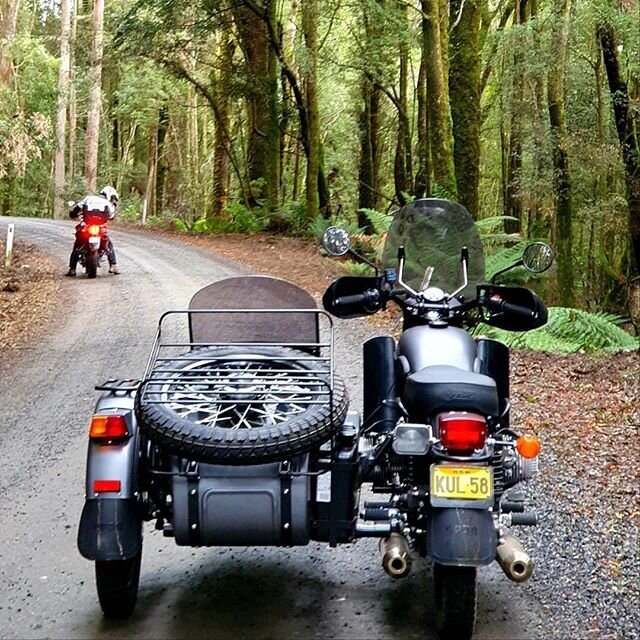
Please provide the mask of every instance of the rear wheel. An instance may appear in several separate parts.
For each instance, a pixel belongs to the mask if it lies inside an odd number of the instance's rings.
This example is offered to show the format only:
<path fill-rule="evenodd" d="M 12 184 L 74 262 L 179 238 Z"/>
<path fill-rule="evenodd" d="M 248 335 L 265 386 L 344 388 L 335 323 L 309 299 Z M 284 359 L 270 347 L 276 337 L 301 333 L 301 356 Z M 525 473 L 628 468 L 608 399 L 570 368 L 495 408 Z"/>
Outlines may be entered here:
<path fill-rule="evenodd" d="M 99 599 L 104 615 L 108 618 L 121 619 L 130 616 L 134 610 L 137 599 L 141 562 L 141 550 L 134 557 L 126 560 L 102 561 L 95 561 L 96 584 Z"/>
<path fill-rule="evenodd" d="M 477 569 L 473 567 L 459 567 L 434 564 L 434 583 L 436 628 L 442 639 L 448 638 L 462 640 L 471 638 L 475 628 L 477 597 Z"/>
<path fill-rule="evenodd" d="M 98 252 L 88 252 L 85 257 L 85 265 L 87 277 L 91 279 L 96 278 L 99 259 Z"/>

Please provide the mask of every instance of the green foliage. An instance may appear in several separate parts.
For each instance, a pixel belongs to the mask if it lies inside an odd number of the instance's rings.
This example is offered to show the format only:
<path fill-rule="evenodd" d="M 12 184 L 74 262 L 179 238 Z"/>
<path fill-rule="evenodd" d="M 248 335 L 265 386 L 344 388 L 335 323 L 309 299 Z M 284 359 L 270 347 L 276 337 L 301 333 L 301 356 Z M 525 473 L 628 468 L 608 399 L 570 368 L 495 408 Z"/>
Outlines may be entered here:
<path fill-rule="evenodd" d="M 432 188 L 432 197 L 437 198 L 448 200 L 455 202 L 457 202 L 457 196 L 452 192 L 445 187 L 435 182 Z"/>
<path fill-rule="evenodd" d="M 239 203 L 231 203 L 224 210 L 223 216 L 217 217 L 201 218 L 195 221 L 191 227 L 190 231 L 194 233 L 247 233 L 252 234 L 265 230 L 269 223 L 269 218 L 267 213 L 259 208 L 255 208 L 251 209 Z M 189 230 L 187 223 L 183 219 L 184 231 Z"/>
<path fill-rule="evenodd" d="M 346 230 L 351 235 L 355 235 L 361 233 L 362 230 L 355 223 L 338 216 L 333 216 L 328 219 L 320 217 L 312 220 L 308 227 L 308 232 L 311 237 L 317 238 L 321 238 L 325 230 L 331 226 L 338 226 Z"/>
<path fill-rule="evenodd" d="M 621 317 L 603 313 L 590 313 L 582 310 L 560 307 L 550 307 L 549 312 L 549 320 L 545 326 L 529 332 L 509 332 L 483 324 L 476 329 L 476 334 L 481 334 L 499 340 L 512 347 L 516 348 L 567 354 L 580 351 L 593 353 L 602 352 L 613 353 L 624 350 L 632 350 L 640 348 L 640 339 L 630 335 L 618 326 L 621 321 Z"/>
<path fill-rule="evenodd" d="M 362 208 L 358 211 L 364 213 L 371 224 L 375 235 L 381 235 L 387 232 L 393 220 L 393 215 L 384 213 L 373 209 Z"/>
<path fill-rule="evenodd" d="M 296 235 L 304 235 L 307 231 L 309 225 L 306 214 L 306 202 L 299 200 L 295 201 L 288 201 L 281 207 L 279 211 L 275 212 L 272 217 L 277 223 L 278 228 L 282 228 L 289 233 Z"/>
<path fill-rule="evenodd" d="M 373 276 L 375 273 L 373 268 L 369 265 L 365 263 L 356 262 L 352 261 L 347 261 L 342 264 L 350 274 L 354 276 Z"/>

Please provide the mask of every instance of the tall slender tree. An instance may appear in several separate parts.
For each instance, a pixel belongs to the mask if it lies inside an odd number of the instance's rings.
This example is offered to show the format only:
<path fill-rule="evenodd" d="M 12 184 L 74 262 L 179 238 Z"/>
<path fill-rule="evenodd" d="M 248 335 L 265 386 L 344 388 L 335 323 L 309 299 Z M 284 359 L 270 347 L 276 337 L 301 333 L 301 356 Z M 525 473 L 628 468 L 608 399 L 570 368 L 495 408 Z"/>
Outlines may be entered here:
<path fill-rule="evenodd" d="M 570 0 L 554 0 L 553 9 L 553 19 L 554 31 L 552 41 L 552 59 L 556 62 L 548 70 L 548 106 L 553 153 L 555 209 L 555 234 L 557 250 L 558 278 L 558 292 L 562 306 L 573 306 L 575 301 L 573 263 L 574 265 L 572 220 L 573 216 L 572 191 L 572 183 L 568 152 L 568 135 L 565 110 L 565 81 L 570 11 Z"/>
<path fill-rule="evenodd" d="M 0 87 L 9 85 L 13 72 L 13 62 L 9 50 L 9 48 L 14 38 L 16 32 L 18 12 L 20 5 L 20 0 L 0 0 Z"/>
<path fill-rule="evenodd" d="M 87 188 L 91 191 L 96 191 L 96 185 L 98 165 L 98 155 L 100 124 L 100 117 L 102 98 L 102 90 L 101 86 L 102 76 L 103 43 L 104 33 L 103 29 L 104 21 L 104 0 L 93 0 L 92 27 L 91 78 L 90 85 L 90 96 L 85 139 L 85 159 L 84 172 Z"/>
<path fill-rule="evenodd" d="M 446 79 L 444 73 L 443 55 L 448 55 L 441 48 L 441 18 L 439 8 L 439 0 L 422 0 L 424 46 L 426 54 L 426 66 L 431 145 L 431 157 L 434 181 L 441 188 L 445 189 L 451 196 L 456 197 L 457 189 L 453 156 L 453 143 L 451 113 Z"/>
<path fill-rule="evenodd" d="M 453 126 L 455 170 L 459 200 L 470 212 L 475 219 L 479 215 L 480 144 L 481 116 L 480 105 L 480 74 L 479 41 L 480 13 L 478 0 L 451 0 L 450 9 L 451 30 L 450 41 L 449 93 Z"/>
<path fill-rule="evenodd" d="M 55 190 L 53 215 L 57 219 L 64 218 L 64 191 L 66 180 L 65 172 L 66 130 L 70 75 L 70 30 L 71 26 L 70 9 L 70 0 L 61 0 L 60 11 L 61 26 L 60 45 L 60 62 L 58 84 L 58 95 L 56 129 L 56 146 L 54 166 L 54 186 Z"/>
<path fill-rule="evenodd" d="M 305 96 L 308 118 L 309 138 L 309 149 L 307 161 L 306 194 L 306 215 L 310 220 L 318 216 L 320 204 L 319 195 L 319 179 L 321 146 L 317 80 L 317 58 L 318 52 L 317 29 L 318 10 L 316 0 L 304 0 L 301 5 L 302 27 L 306 47 L 305 92 Z"/>

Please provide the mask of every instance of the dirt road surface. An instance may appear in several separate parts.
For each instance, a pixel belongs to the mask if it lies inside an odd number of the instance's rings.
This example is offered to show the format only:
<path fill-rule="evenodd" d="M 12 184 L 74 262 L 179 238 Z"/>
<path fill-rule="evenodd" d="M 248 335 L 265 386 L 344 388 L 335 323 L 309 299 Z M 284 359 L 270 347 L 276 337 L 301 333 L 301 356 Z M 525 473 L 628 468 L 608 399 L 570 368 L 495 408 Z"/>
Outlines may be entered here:
<path fill-rule="evenodd" d="M 0 534 L 0 638 L 367 638 L 432 638 L 432 587 L 429 566 L 416 558 L 411 576 L 396 582 L 382 572 L 376 542 L 370 539 L 335 549 L 316 543 L 300 548 L 181 548 L 146 524 L 139 603 L 132 619 L 116 623 L 103 620 L 95 593 L 92 564 L 80 557 L 76 547 L 77 524 L 83 504 L 87 424 L 98 394 L 92 387 L 110 377 L 137 377 L 142 374 L 160 313 L 170 308 L 184 308 L 198 288 L 227 276 L 248 273 L 247 268 L 199 249 L 165 239 L 116 230 L 112 233 L 123 274 L 114 278 L 103 268 L 95 281 L 82 276 L 63 281 L 66 309 L 37 343 L 27 346 L 10 369 L 1 371 L 0 392 Z M 513 585 L 495 565 L 481 570 L 477 638 L 541 638 L 551 635 L 544 609 L 529 585 Z M 58 261 L 62 279 L 73 236 L 73 223 L 13 218 L 17 239 L 39 245 Z M 356 408 L 360 403 L 359 373 L 361 340 L 373 332 L 370 325 L 355 321 L 337 324 L 337 368 L 348 383 Z M 0 234 L 5 234 L 8 218 L 0 218 Z"/>

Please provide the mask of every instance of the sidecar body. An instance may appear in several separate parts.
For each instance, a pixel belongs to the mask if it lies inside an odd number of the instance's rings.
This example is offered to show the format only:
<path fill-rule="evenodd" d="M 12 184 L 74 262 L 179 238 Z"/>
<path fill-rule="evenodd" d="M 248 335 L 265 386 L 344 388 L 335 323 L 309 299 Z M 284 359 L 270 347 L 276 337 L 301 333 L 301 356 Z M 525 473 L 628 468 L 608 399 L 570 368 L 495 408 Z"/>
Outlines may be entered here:
<path fill-rule="evenodd" d="M 154 520 L 157 528 L 178 544 L 196 546 L 305 545 L 312 539 L 334 544 L 353 540 L 357 518 L 359 488 L 357 479 L 359 414 L 348 410 L 346 391 L 334 368 L 332 320 L 327 313 L 316 308 L 313 297 L 295 285 L 276 278 L 253 276 L 228 279 L 208 286 L 196 293 L 187 309 L 163 314 L 142 380 L 110 380 L 96 388 L 102 391 L 91 424 L 86 477 L 86 498 L 77 538 L 81 555 L 96 562 L 98 592 L 106 614 L 118 615 L 133 608 L 130 585 L 133 571 L 139 571 L 143 520 Z M 111 578 L 108 595 L 101 587 L 100 570 L 116 573 L 122 566 L 119 596 Z"/>

